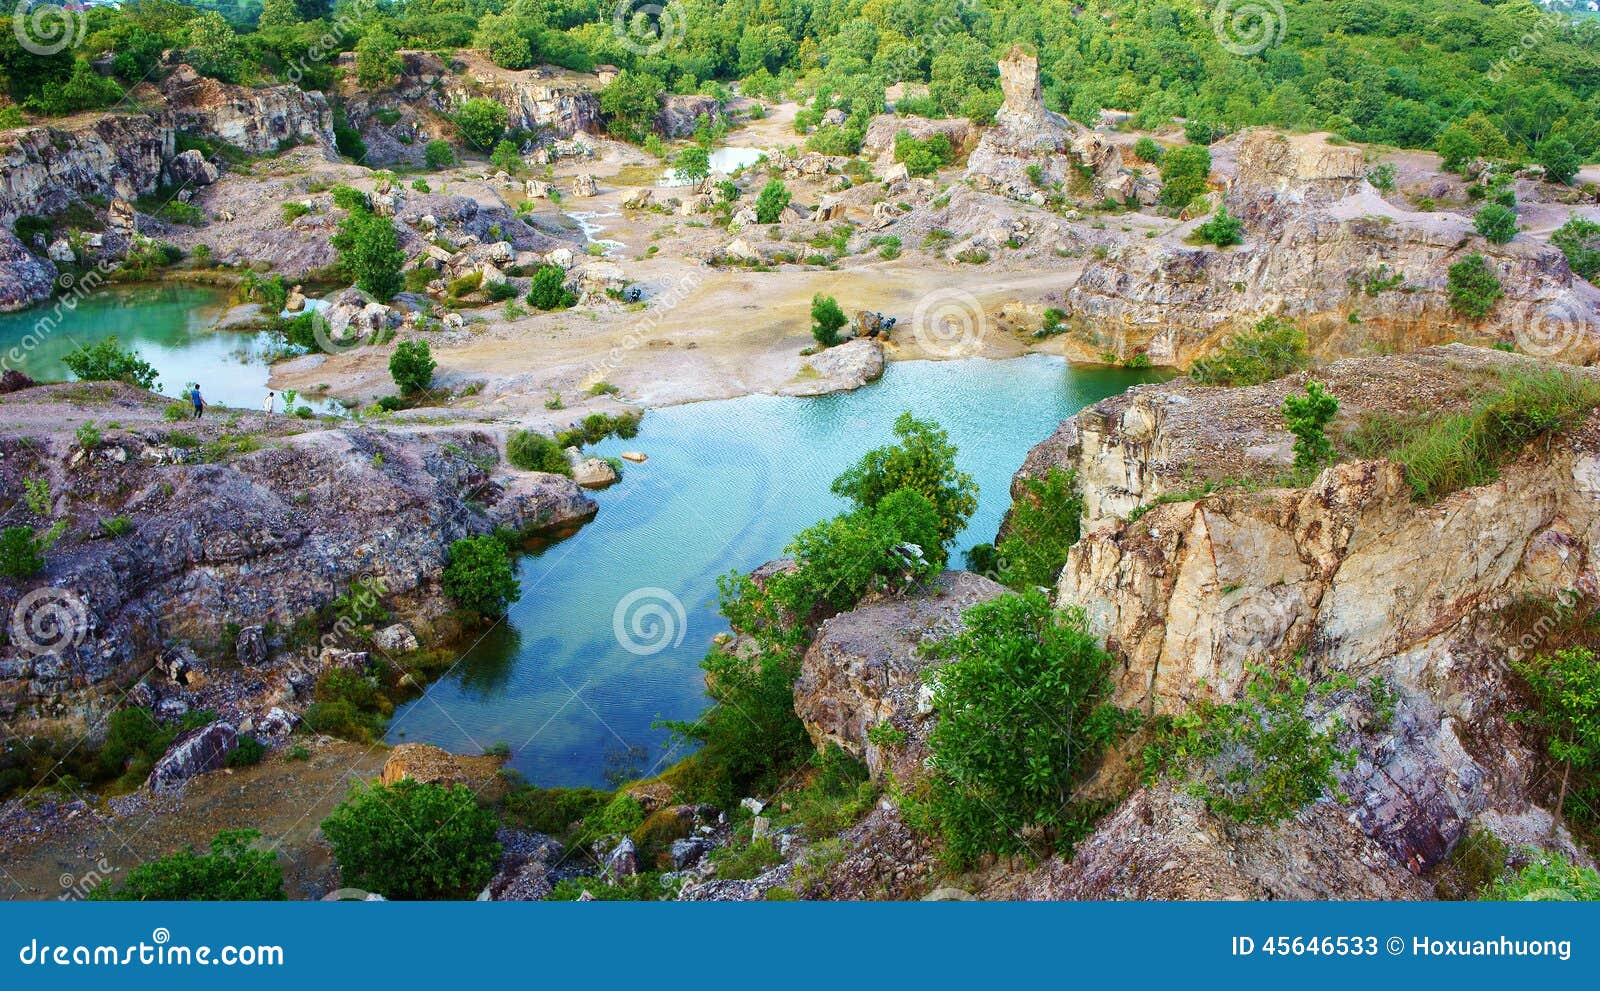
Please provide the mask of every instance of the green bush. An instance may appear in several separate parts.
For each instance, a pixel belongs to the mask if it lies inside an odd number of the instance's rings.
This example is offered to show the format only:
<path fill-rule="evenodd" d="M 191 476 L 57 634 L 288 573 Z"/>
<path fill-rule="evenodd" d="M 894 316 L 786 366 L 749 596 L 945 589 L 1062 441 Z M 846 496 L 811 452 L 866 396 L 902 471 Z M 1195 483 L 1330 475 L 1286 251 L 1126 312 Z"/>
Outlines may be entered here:
<path fill-rule="evenodd" d="M 322 830 L 332 845 L 344 884 L 380 893 L 392 900 L 459 899 L 474 897 L 492 877 L 502 848 L 495 838 L 495 819 L 463 784 L 448 787 L 404 779 L 392 785 L 356 789 L 322 822 Z"/>
<path fill-rule="evenodd" d="M 947 543 L 962 529 L 977 507 L 977 486 L 971 475 L 956 468 L 956 449 L 949 442 L 947 433 L 932 422 L 917 419 L 908 411 L 897 417 L 893 432 L 900 443 L 871 450 L 855 465 L 833 481 L 832 492 L 855 503 L 858 508 L 872 508 L 889 495 L 902 488 L 913 488 L 932 502 L 938 514 L 940 540 Z"/>
<path fill-rule="evenodd" d="M 919 139 L 913 136 L 909 130 L 901 130 L 896 136 L 894 143 L 894 157 L 896 162 L 904 163 L 909 173 L 915 176 L 930 176 L 953 161 L 954 151 L 947 136 L 941 133 L 934 134 L 925 139 Z"/>
<path fill-rule="evenodd" d="M 944 840 L 947 859 L 960 869 L 986 853 L 1022 853 L 1026 837 L 1035 836 L 1047 847 L 1065 853 L 1089 831 L 1100 810 L 1077 799 L 1076 790 L 1104 750 L 1137 722 L 1135 716 L 1112 705 L 1114 659 L 1103 650 L 1080 611 L 1052 611 L 1043 592 L 1034 590 L 1022 595 L 1007 595 L 967 610 L 963 632 L 937 645 L 934 655 L 947 659 L 933 679 L 933 707 L 938 719 L 928 736 L 933 774 L 923 806 L 914 817 L 934 827 Z"/>
<path fill-rule="evenodd" d="M 1153 164 L 1159 164 L 1164 156 L 1164 149 L 1158 142 L 1147 136 L 1138 138 L 1134 145 L 1133 152 L 1136 159 L 1143 162 Z"/>
<path fill-rule="evenodd" d="M 504 133 L 509 114 L 504 106 L 495 101 L 475 96 L 467 100 L 457 109 L 452 118 L 462 138 L 472 146 L 485 151 L 492 148 Z"/>
<path fill-rule="evenodd" d="M 606 807 L 613 797 L 611 793 L 590 788 L 540 788 L 524 786 L 511 791 L 501 804 L 501 816 L 506 822 L 522 829 L 552 836 L 564 841 L 575 835 L 577 826 Z"/>
<path fill-rule="evenodd" d="M 1558 819 L 1562 816 L 1573 770 L 1582 776 L 1600 768 L 1600 667 L 1592 650 L 1575 646 L 1529 659 L 1513 660 L 1513 669 L 1524 679 L 1534 704 L 1515 713 L 1512 719 L 1533 725 L 1543 735 L 1547 752 L 1551 760 L 1564 766 L 1555 813 Z"/>
<path fill-rule="evenodd" d="M 303 726 L 308 731 L 330 735 L 360 743 L 368 743 L 381 739 L 388 719 L 392 714 L 393 706 L 374 681 L 358 673 L 332 668 L 318 677 L 314 692 L 314 702 L 303 715 Z"/>
<path fill-rule="evenodd" d="M 295 201 L 282 203 L 281 208 L 285 225 L 292 225 L 294 221 L 310 213 L 312 209 L 303 202 Z"/>
<path fill-rule="evenodd" d="M 1464 316 L 1474 319 L 1479 319 L 1489 314 L 1497 302 L 1504 294 L 1501 284 L 1481 255 L 1471 254 L 1449 267 L 1447 285 L 1448 298 L 1453 309 Z"/>
<path fill-rule="evenodd" d="M 1293 447 L 1295 455 L 1295 468 L 1303 472 L 1315 469 L 1332 459 L 1335 452 L 1332 443 L 1326 435 L 1326 428 L 1337 413 L 1339 406 L 1337 399 L 1318 381 L 1312 380 L 1307 383 L 1305 396 L 1291 395 L 1286 397 L 1282 410 L 1289 430 L 1296 438 Z"/>
<path fill-rule="evenodd" d="M 1480 894 L 1480 899 L 1509 901 L 1600 901 L 1600 873 L 1594 869 L 1575 864 L 1556 853 L 1543 853 L 1534 861 L 1512 875 L 1486 885 Z"/>
<path fill-rule="evenodd" d="M 1534 159 L 1544 168 L 1546 178 L 1550 181 L 1562 184 L 1570 184 L 1581 168 L 1583 163 L 1582 158 L 1572 143 L 1560 134 L 1547 137 L 1535 147 Z"/>
<path fill-rule="evenodd" d="M 1220 247 L 1226 247 L 1243 243 L 1243 221 L 1231 216 L 1224 205 L 1212 218 L 1197 228 L 1196 233 L 1201 241 Z"/>
<path fill-rule="evenodd" d="M 566 273 L 561 267 L 554 265 L 542 265 L 532 277 L 526 301 L 532 306 L 543 311 L 558 310 L 569 308 L 577 302 L 577 296 L 565 287 Z"/>
<path fill-rule="evenodd" d="M 424 158 L 427 168 L 435 170 L 440 169 L 453 165 L 455 161 L 455 153 L 447 141 L 437 139 L 428 142 L 424 148 Z"/>
<path fill-rule="evenodd" d="M 474 270 L 451 280 L 447 285 L 447 292 L 452 298 L 460 299 L 477 291 L 482 283 L 482 270 Z"/>
<path fill-rule="evenodd" d="M 1163 158 L 1160 169 L 1164 187 L 1161 193 L 1161 202 L 1168 207 L 1179 209 L 1186 207 L 1197 197 L 1206 193 L 1209 188 L 1209 175 L 1212 163 L 1209 149 L 1199 145 L 1186 145 L 1168 151 Z"/>
<path fill-rule="evenodd" d="M 1034 587 L 1054 587 L 1071 548 L 1079 539 L 1084 503 L 1073 472 L 1055 466 L 1042 479 L 1028 478 L 1023 481 L 1024 493 L 1013 502 L 1005 533 L 994 550 L 1000 570 L 996 579 L 1018 591 Z"/>
<path fill-rule="evenodd" d="M 564 475 L 570 477 L 571 469 L 563 449 L 555 439 L 534 431 L 524 429 L 514 432 L 507 440 L 506 459 L 514 466 L 523 470 Z"/>
<path fill-rule="evenodd" d="M 1516 212 L 1507 206 L 1495 202 L 1481 208 L 1475 216 L 1475 228 L 1478 233 L 1493 244 L 1505 244 L 1514 239 L 1518 230 L 1518 221 Z"/>
<path fill-rule="evenodd" d="M 19 580 L 31 577 L 39 572 L 44 566 L 44 550 L 32 528 L 25 526 L 12 526 L 0 531 L 0 574 Z"/>
<path fill-rule="evenodd" d="M 1192 380 L 1203 385 L 1232 386 L 1256 385 L 1291 374 L 1309 364 L 1305 336 L 1293 322 L 1275 317 L 1267 317 L 1258 322 L 1252 331 L 1242 332 L 1227 339 L 1222 346 L 1210 356 L 1197 359 L 1191 364 L 1189 375 Z"/>
<path fill-rule="evenodd" d="M 517 597 L 519 589 L 507 550 L 503 544 L 491 534 L 454 541 L 449 549 L 442 580 L 445 592 L 462 608 L 486 616 L 501 616 L 509 603 Z"/>
<path fill-rule="evenodd" d="M 134 350 L 122 348 L 116 337 L 109 337 L 92 345 L 79 345 L 61 359 L 64 365 L 79 381 L 122 381 L 147 390 L 155 389 L 157 379 L 157 371 Z"/>
<path fill-rule="evenodd" d="M 811 306 L 812 334 L 817 343 L 825 348 L 832 347 L 840 342 L 839 332 L 849 321 L 833 296 L 814 295 Z"/>
<path fill-rule="evenodd" d="M 256 737 L 248 735 L 239 735 L 236 748 L 228 754 L 225 760 L 226 766 L 230 768 L 240 768 L 252 766 L 259 764 L 266 754 L 266 748 Z"/>
<path fill-rule="evenodd" d="M 404 281 L 401 271 L 407 257 L 399 248 L 397 234 L 391 219 L 355 210 L 341 222 L 329 243 L 337 250 L 340 266 L 353 276 L 356 285 L 381 301 L 388 301 L 402 289 Z"/>
<path fill-rule="evenodd" d="M 1356 752 L 1339 749 L 1335 740 L 1343 726 L 1336 717 L 1327 730 L 1318 730 L 1306 714 L 1306 707 L 1338 683 L 1316 688 L 1291 672 L 1252 667 L 1250 681 L 1241 700 L 1222 704 L 1203 697 L 1194 701 L 1183 715 L 1158 719 L 1154 736 L 1143 752 L 1147 784 L 1163 774 L 1173 775 L 1215 814 L 1242 823 L 1271 824 L 1290 817 L 1337 786 L 1337 771 L 1354 767 Z"/>
<path fill-rule="evenodd" d="M 431 385 L 436 365 L 427 342 L 422 340 L 412 340 L 399 343 L 390 358 L 389 367 L 393 380 L 402 393 L 411 394 L 425 390 Z"/>
<path fill-rule="evenodd" d="M 490 157 L 491 163 L 499 169 L 512 175 L 516 175 L 522 171 L 523 164 L 519 148 L 514 142 L 507 140 L 501 140 L 495 145 Z"/>
<path fill-rule="evenodd" d="M 1565 224 L 1551 235 L 1550 242 L 1561 250 L 1573 272 L 1586 280 L 1594 281 L 1600 270 L 1600 224 L 1573 214 Z"/>
<path fill-rule="evenodd" d="M 92 889 L 88 898 L 100 901 L 284 901 L 283 878 L 274 850 L 252 850 L 249 845 L 261 835 L 253 829 L 222 831 L 213 836 L 208 853 L 198 854 L 192 847 L 133 867 L 119 885 L 108 881 Z"/>
<path fill-rule="evenodd" d="M 785 209 L 789 206 L 793 196 L 788 188 L 781 180 L 772 179 L 762 189 L 758 197 L 756 206 L 757 222 L 761 224 L 769 224 L 776 223 Z"/>

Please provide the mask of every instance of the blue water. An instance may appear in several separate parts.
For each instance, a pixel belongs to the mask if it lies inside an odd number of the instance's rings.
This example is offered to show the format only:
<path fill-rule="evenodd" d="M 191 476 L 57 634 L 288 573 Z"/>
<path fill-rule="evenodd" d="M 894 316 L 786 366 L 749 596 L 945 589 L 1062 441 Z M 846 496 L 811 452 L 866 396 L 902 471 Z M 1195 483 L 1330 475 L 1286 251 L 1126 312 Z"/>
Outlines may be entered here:
<path fill-rule="evenodd" d="M 716 609 L 716 577 L 731 570 L 749 570 L 779 555 L 794 532 L 847 507 L 828 491 L 832 480 L 870 449 L 893 441 L 892 423 L 903 409 L 942 424 L 959 450 L 959 462 L 980 484 L 980 507 L 955 544 L 954 561 L 972 544 L 991 541 L 1010 503 L 1009 482 L 1028 450 L 1080 408 L 1148 379 L 1150 374 L 1111 369 L 1073 370 L 1058 358 L 1031 356 L 1013 361 L 893 362 L 880 382 L 852 393 L 812 399 L 752 397 L 651 410 L 636 439 L 607 441 L 596 449 L 604 456 L 637 449 L 650 457 L 644 465 L 626 464 L 622 482 L 599 494 L 600 515 L 574 536 L 520 562 L 521 596 L 504 621 L 467 652 L 454 670 L 396 713 L 387 740 L 420 741 L 467 753 L 504 743 L 512 749 L 511 765 L 533 783 L 548 786 L 603 785 L 609 768 L 647 774 L 682 755 L 666 751 L 667 733 L 651 728 L 656 719 L 694 719 L 707 705 L 698 664 L 714 635 L 727 629 Z"/>

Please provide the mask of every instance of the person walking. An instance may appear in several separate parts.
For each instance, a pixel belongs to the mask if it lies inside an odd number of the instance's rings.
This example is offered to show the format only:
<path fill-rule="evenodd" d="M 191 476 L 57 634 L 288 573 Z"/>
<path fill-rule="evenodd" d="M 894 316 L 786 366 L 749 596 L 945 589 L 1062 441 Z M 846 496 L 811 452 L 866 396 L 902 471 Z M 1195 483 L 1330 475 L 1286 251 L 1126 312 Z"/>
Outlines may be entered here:
<path fill-rule="evenodd" d="M 268 420 L 272 419 L 274 412 L 275 394 L 273 391 L 269 391 L 266 396 L 263 406 L 263 410 Z"/>
<path fill-rule="evenodd" d="M 193 415 L 196 420 L 202 417 L 205 404 L 198 383 L 194 383 L 191 388 L 190 397 L 193 408 Z"/>

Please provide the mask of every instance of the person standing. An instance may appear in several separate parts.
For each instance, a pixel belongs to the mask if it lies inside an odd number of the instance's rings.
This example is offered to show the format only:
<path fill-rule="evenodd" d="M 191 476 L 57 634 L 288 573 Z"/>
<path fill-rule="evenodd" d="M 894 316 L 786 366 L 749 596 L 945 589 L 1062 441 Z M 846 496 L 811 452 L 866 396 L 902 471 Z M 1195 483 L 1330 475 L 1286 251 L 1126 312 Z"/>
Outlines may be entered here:
<path fill-rule="evenodd" d="M 190 396 L 193 408 L 193 415 L 196 420 L 202 417 L 204 408 L 204 402 L 199 385 L 196 383 L 192 385 Z"/>
<path fill-rule="evenodd" d="M 269 391 L 266 396 L 263 406 L 263 410 L 268 420 L 271 420 L 274 413 L 275 394 L 273 391 Z"/>

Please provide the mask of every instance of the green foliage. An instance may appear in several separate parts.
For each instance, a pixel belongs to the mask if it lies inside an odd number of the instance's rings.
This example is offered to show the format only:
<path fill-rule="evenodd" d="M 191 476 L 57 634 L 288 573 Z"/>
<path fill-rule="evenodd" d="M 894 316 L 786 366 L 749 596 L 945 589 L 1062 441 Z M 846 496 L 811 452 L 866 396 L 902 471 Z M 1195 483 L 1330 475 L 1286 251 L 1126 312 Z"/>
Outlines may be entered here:
<path fill-rule="evenodd" d="M 907 488 L 919 492 L 933 504 L 938 515 L 940 542 L 948 542 L 963 528 L 977 506 L 977 485 L 969 474 L 956 467 L 956 452 L 945 431 L 933 423 L 916 419 L 910 412 L 903 412 L 896 420 L 894 433 L 899 443 L 869 451 L 858 464 L 841 475 L 832 485 L 833 493 L 853 501 L 858 508 L 871 509 L 896 490 Z"/>
<path fill-rule="evenodd" d="M 136 866 L 117 884 L 107 881 L 93 889 L 87 897 L 97 901 L 280 901 L 285 899 L 282 872 L 273 849 L 251 849 L 251 844 L 261 835 L 255 830 L 224 830 L 213 836 L 208 853 L 199 854 L 192 847 Z"/>
<path fill-rule="evenodd" d="M 430 388 L 437 363 L 431 355 L 429 344 L 422 339 L 399 342 L 390 358 L 389 369 L 396 386 L 405 394 L 413 394 Z"/>
<path fill-rule="evenodd" d="M 367 194 L 347 185 L 337 184 L 330 189 L 330 196 L 335 206 L 351 213 L 371 213 L 371 201 Z"/>
<path fill-rule="evenodd" d="M 381 739 L 386 722 L 393 711 L 392 704 L 373 680 L 359 673 L 333 668 L 319 675 L 314 690 L 314 702 L 303 715 L 303 726 L 307 731 L 335 736 L 360 743 L 370 743 Z"/>
<path fill-rule="evenodd" d="M 765 224 L 776 223 L 783 212 L 790 204 L 793 194 L 781 180 L 772 179 L 762 189 L 758 197 L 756 207 L 758 223 Z"/>
<path fill-rule="evenodd" d="M 1515 873 L 1486 885 L 1478 896 L 1484 900 L 1515 901 L 1600 901 L 1600 871 L 1573 863 L 1557 853 L 1544 853 Z"/>
<path fill-rule="evenodd" d="M 931 176 L 941 168 L 950 164 L 954 158 L 954 151 L 947 136 L 942 133 L 936 133 L 924 139 L 918 139 L 908 130 L 900 130 L 894 139 L 894 158 L 896 162 L 904 163 L 912 176 Z"/>
<path fill-rule="evenodd" d="M 1252 331 L 1242 332 L 1227 339 L 1222 347 L 1208 357 L 1197 359 L 1191 364 L 1189 374 L 1192 380 L 1203 385 L 1243 386 L 1260 384 L 1295 372 L 1309 364 L 1305 336 L 1292 321 L 1268 316 L 1258 322 Z"/>
<path fill-rule="evenodd" d="M 1243 243 L 1243 221 L 1231 216 L 1225 205 L 1212 217 L 1197 228 L 1196 232 L 1200 240 L 1222 248 Z"/>
<path fill-rule="evenodd" d="M 1055 466 L 1042 478 L 1024 478 L 1022 495 L 1014 501 L 1004 534 L 995 548 L 999 569 L 995 579 L 1018 591 L 1034 587 L 1054 587 L 1069 551 L 1079 539 L 1084 503 L 1073 472 Z"/>
<path fill-rule="evenodd" d="M 1224 704 L 1204 698 L 1195 700 L 1183 715 L 1159 719 L 1154 740 L 1143 751 L 1146 782 L 1151 782 L 1165 772 L 1185 784 L 1190 793 L 1203 800 L 1214 814 L 1242 823 L 1269 824 L 1284 820 L 1337 787 L 1337 771 L 1354 767 L 1356 752 L 1343 750 L 1336 743 L 1342 725 L 1336 717 L 1320 730 L 1305 713 L 1333 684 L 1316 688 L 1294 673 L 1254 666 L 1242 699 Z"/>
<path fill-rule="evenodd" d="M 78 59 L 73 62 L 71 73 L 63 80 L 46 82 L 26 101 L 29 109 L 48 116 L 61 116 L 109 107 L 123 97 L 123 90 L 115 81 L 100 76 L 86 60 Z"/>
<path fill-rule="evenodd" d="M 1434 145 L 1434 149 L 1441 156 L 1442 166 L 1446 171 L 1459 172 L 1463 171 L 1467 163 L 1482 154 L 1482 147 L 1476 138 L 1461 124 L 1453 124 L 1440 134 Z"/>
<path fill-rule="evenodd" d="M 12 526 L 0 531 L 0 575 L 20 580 L 31 577 L 39 572 L 44 566 L 43 556 L 45 551 L 32 528 L 25 526 Z"/>
<path fill-rule="evenodd" d="M 840 342 L 839 330 L 849 321 L 833 296 L 814 295 L 811 306 L 812 334 L 817 343 L 825 348 L 832 347 Z"/>
<path fill-rule="evenodd" d="M 1574 646 L 1552 653 L 1513 661 L 1513 668 L 1525 681 L 1534 705 L 1518 712 L 1514 718 L 1535 726 L 1544 736 L 1547 753 L 1552 760 L 1563 765 L 1564 770 L 1556 811 L 1557 818 L 1562 815 L 1571 775 L 1575 769 L 1582 776 L 1600 767 L 1600 667 L 1592 651 L 1583 646 Z"/>
<path fill-rule="evenodd" d="M 1448 268 L 1447 291 L 1451 307 L 1457 312 L 1469 318 L 1478 319 L 1488 315 L 1493 309 L 1496 303 L 1504 294 L 1501 284 L 1481 254 L 1470 254 Z"/>
<path fill-rule="evenodd" d="M 461 899 L 473 897 L 491 879 L 502 848 L 494 838 L 495 819 L 463 784 L 448 787 L 405 779 L 391 785 L 356 789 L 322 822 L 322 830 L 332 845 L 345 884 L 380 893 L 392 900 Z"/>
<path fill-rule="evenodd" d="M 1169 150 L 1163 158 L 1160 169 L 1164 187 L 1161 193 L 1161 203 L 1176 210 L 1187 207 L 1194 199 L 1206 193 L 1209 187 L 1209 175 L 1212 163 L 1209 148 L 1197 145 L 1187 145 Z"/>
<path fill-rule="evenodd" d="M 1474 220 L 1477 233 L 1493 244 L 1505 244 L 1514 239 L 1518 230 L 1518 221 L 1516 212 L 1507 206 L 1496 203 L 1490 203 L 1481 208 L 1475 216 Z"/>
<path fill-rule="evenodd" d="M 556 433 L 556 442 L 562 449 L 597 443 L 614 435 L 628 440 L 635 436 L 642 418 L 642 413 L 630 411 L 616 415 L 599 412 L 586 415 L 577 427 Z M 591 394 L 614 393 L 616 388 L 606 383 L 598 383 L 591 390 Z M 598 392 L 594 390 L 603 385 L 609 387 Z"/>
<path fill-rule="evenodd" d="M 1164 156 L 1165 150 L 1159 143 L 1147 136 L 1142 136 L 1135 142 L 1133 153 L 1136 159 L 1142 162 L 1153 164 L 1159 164 Z"/>
<path fill-rule="evenodd" d="M 455 164 L 455 154 L 449 143 L 441 139 L 436 139 L 428 142 L 424 147 L 424 160 L 427 167 L 432 170 L 442 169 Z"/>
<path fill-rule="evenodd" d="M 644 823 L 646 815 L 643 807 L 637 799 L 625 793 L 619 793 L 585 822 L 586 832 L 595 836 L 610 836 L 630 834 Z"/>
<path fill-rule="evenodd" d="M 1387 195 L 1393 193 L 1396 188 L 1396 171 L 1393 163 L 1383 162 L 1369 170 L 1366 177 L 1369 183 L 1380 192 Z"/>
<path fill-rule="evenodd" d="M 1546 178 L 1550 181 L 1562 184 L 1570 184 L 1583 164 L 1581 157 L 1571 141 L 1560 135 L 1553 135 L 1540 142 L 1534 150 L 1534 159 L 1544 168 Z"/>
<path fill-rule="evenodd" d="M 389 301 L 403 286 L 402 268 L 407 257 L 399 248 L 397 231 L 389 218 L 354 210 L 341 223 L 329 243 L 338 251 L 339 264 L 354 277 L 355 285 L 382 301 Z"/>
<path fill-rule="evenodd" d="M 922 814 L 944 839 L 947 858 L 960 869 L 984 853 L 1022 853 L 1029 836 L 1036 836 L 1049 848 L 1066 852 L 1090 830 L 1096 811 L 1076 791 L 1105 749 L 1136 723 L 1136 716 L 1111 705 L 1113 658 L 1102 649 L 1080 610 L 1053 611 L 1041 590 L 1004 596 L 967 610 L 962 633 L 937 645 L 935 655 L 949 660 L 931 673 L 936 722 L 928 737 L 933 773 Z"/>
<path fill-rule="evenodd" d="M 473 97 L 463 102 L 453 115 L 452 120 L 463 140 L 474 147 L 485 151 L 493 147 L 504 133 L 508 117 L 507 109 L 498 102 L 480 97 Z"/>
<path fill-rule="evenodd" d="M 490 156 L 491 163 L 502 171 L 515 175 L 522 171 L 523 164 L 520 150 L 514 142 L 503 139 L 496 144 Z"/>
<path fill-rule="evenodd" d="M 266 754 L 266 748 L 256 737 L 248 735 L 242 735 L 238 737 L 236 748 L 228 754 L 225 760 L 226 766 L 230 768 L 243 768 L 259 764 Z"/>
<path fill-rule="evenodd" d="M 487 535 L 456 540 L 449 549 L 442 579 L 444 591 L 462 608 L 484 616 L 500 616 L 520 592 L 506 547 L 495 536 Z"/>
<path fill-rule="evenodd" d="M 303 202 L 295 201 L 290 201 L 282 204 L 282 212 L 285 225 L 292 225 L 294 221 L 310 213 L 312 209 Z"/>
<path fill-rule="evenodd" d="M 155 389 L 157 379 L 156 370 L 133 350 L 123 348 L 116 337 L 108 337 L 92 345 L 80 345 L 63 357 L 63 364 L 79 381 L 122 381 L 147 390 Z"/>
<path fill-rule="evenodd" d="M 622 140 L 641 144 L 650 133 L 654 120 L 660 109 L 660 95 L 666 88 L 657 76 L 626 69 L 600 93 L 600 105 L 610 133 Z"/>
<path fill-rule="evenodd" d="M 559 266 L 546 264 L 539 267 L 533 274 L 526 300 L 531 306 L 544 311 L 567 309 L 578 301 L 575 293 L 566 288 L 566 272 Z"/>
<path fill-rule="evenodd" d="M 1551 243 L 1562 251 L 1572 271 L 1581 277 L 1592 282 L 1600 272 L 1600 223 L 1573 214 L 1565 224 L 1550 235 Z"/>
<path fill-rule="evenodd" d="M 710 174 L 709 152 L 703 147 L 696 145 L 685 149 L 677 154 L 674 164 L 675 171 L 680 178 L 697 184 Z"/>
<path fill-rule="evenodd" d="M 1302 472 L 1316 469 L 1334 457 L 1334 446 L 1326 435 L 1326 428 L 1340 409 L 1338 401 L 1319 381 L 1309 380 L 1303 396 L 1291 394 L 1285 398 L 1282 410 L 1289 430 L 1294 436 L 1295 467 Z"/>
<path fill-rule="evenodd" d="M 571 470 L 562 447 L 552 438 L 532 430 L 518 430 L 507 439 L 506 460 L 521 470 L 543 472 L 571 476 Z"/>

